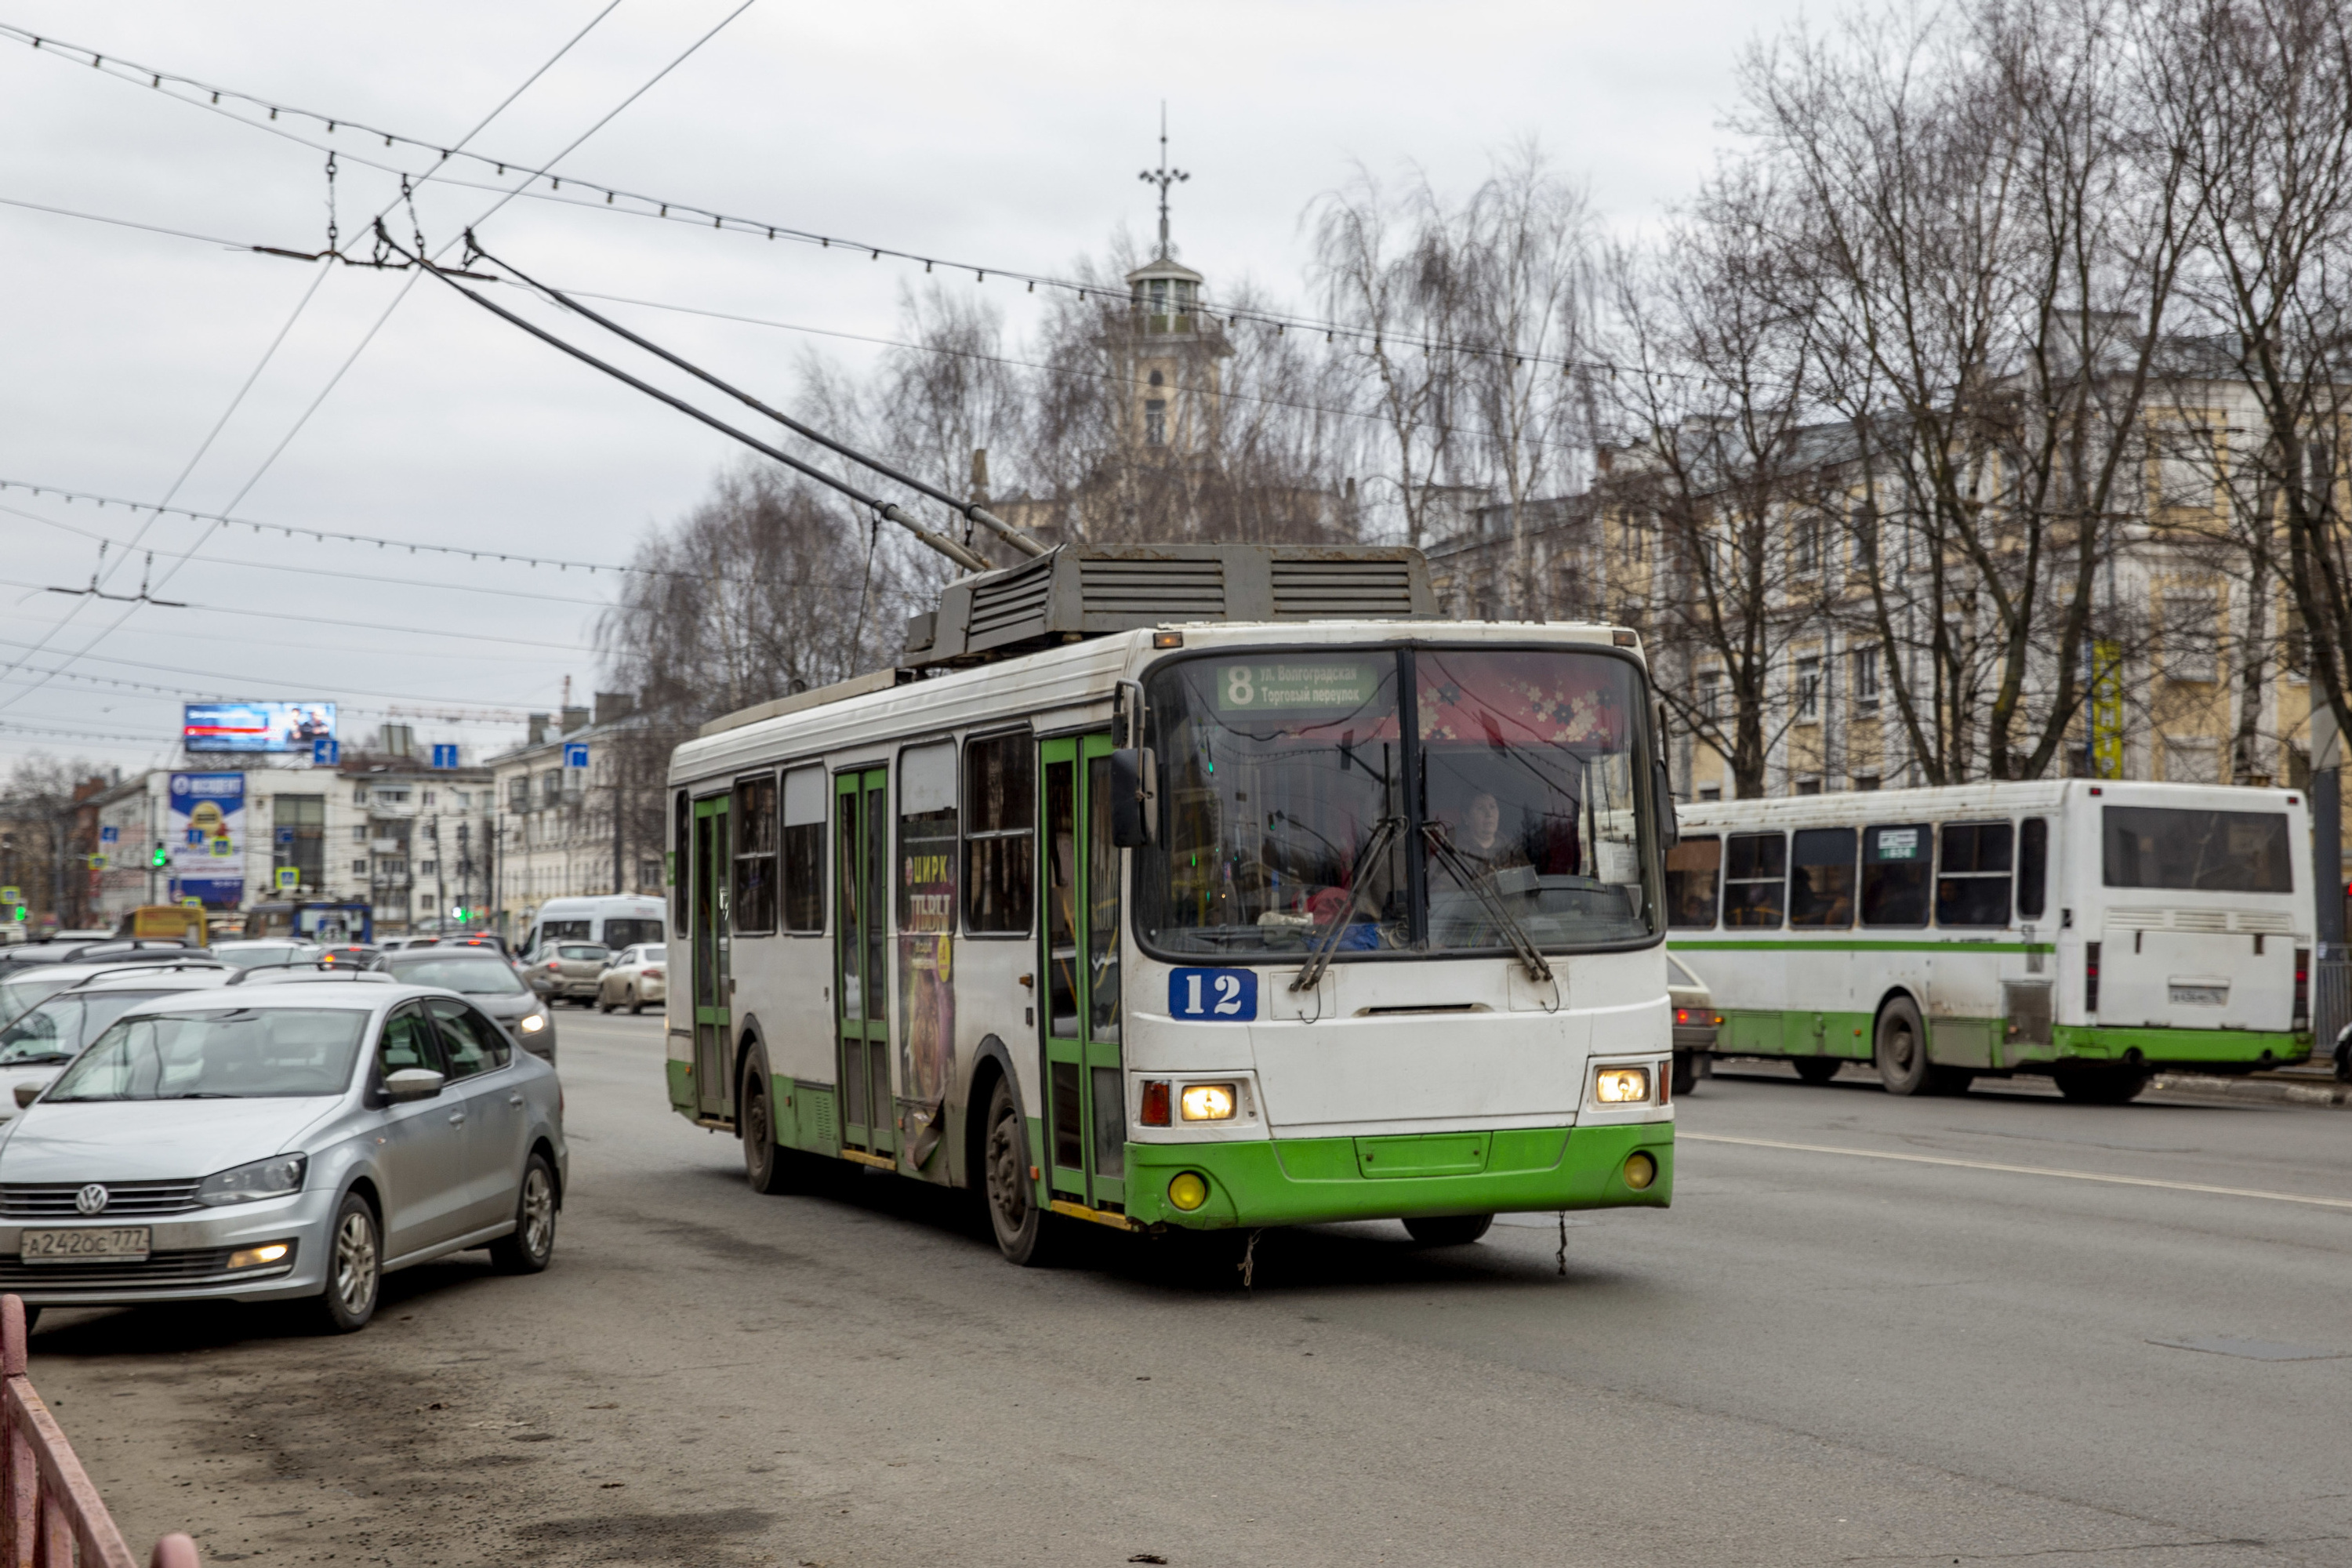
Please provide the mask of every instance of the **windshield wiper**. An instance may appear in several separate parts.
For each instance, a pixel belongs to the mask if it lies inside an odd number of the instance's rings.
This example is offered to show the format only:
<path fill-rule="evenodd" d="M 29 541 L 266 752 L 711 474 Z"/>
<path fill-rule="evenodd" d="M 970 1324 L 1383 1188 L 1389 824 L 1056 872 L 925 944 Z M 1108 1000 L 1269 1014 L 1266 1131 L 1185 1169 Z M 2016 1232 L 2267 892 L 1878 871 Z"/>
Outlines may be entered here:
<path fill-rule="evenodd" d="M 1364 872 L 1386 848 L 1405 825 L 1402 816 L 1381 816 L 1360 850 L 1349 871 L 1346 905 L 1336 913 L 1331 930 L 1319 942 L 1307 960 L 1287 987 L 1294 992 L 1312 989 L 1318 984 L 1352 916 L 1361 905 Z"/>
<path fill-rule="evenodd" d="M 1423 831 L 1433 854 L 1464 888 L 1475 895 L 1501 929 L 1533 981 L 1547 981 L 1555 978 L 1549 966 L 1535 946 L 1528 932 L 1494 890 L 1489 879 L 1478 874 L 1452 845 L 1442 823 L 1424 823 Z"/>

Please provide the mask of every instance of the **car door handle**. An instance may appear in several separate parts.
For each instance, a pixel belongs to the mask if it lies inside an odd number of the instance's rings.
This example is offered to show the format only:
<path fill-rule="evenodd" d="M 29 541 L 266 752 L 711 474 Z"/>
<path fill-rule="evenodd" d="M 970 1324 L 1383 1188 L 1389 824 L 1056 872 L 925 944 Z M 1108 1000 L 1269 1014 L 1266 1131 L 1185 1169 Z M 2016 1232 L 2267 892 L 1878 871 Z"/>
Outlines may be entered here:
<path fill-rule="evenodd" d="M 519 1092 L 509 1094 L 508 1103 L 513 1107 L 521 1107 L 524 1103 L 524 1096 Z"/>
<path fill-rule="evenodd" d="M 448 1119 L 451 1125 L 455 1126 L 463 1124 L 466 1120 L 466 1114 L 461 1110 L 451 1114 Z"/>

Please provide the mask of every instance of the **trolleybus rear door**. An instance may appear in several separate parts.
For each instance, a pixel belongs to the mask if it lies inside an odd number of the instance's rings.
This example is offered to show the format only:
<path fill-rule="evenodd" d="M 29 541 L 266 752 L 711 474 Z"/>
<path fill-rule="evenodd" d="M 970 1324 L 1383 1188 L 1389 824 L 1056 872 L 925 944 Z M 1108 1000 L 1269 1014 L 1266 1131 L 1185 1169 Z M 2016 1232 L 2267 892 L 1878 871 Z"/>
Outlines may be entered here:
<path fill-rule="evenodd" d="M 1041 868 L 1045 888 L 1046 1102 L 1052 1200 L 1124 1211 L 1125 1091 L 1120 1056 L 1119 856 L 1110 833 L 1108 773 L 1112 742 L 1108 734 L 1043 741 L 1040 754 L 1045 837 Z"/>
<path fill-rule="evenodd" d="M 882 1157 L 895 1149 L 889 1061 L 887 955 L 889 812 L 885 768 L 840 773 L 835 780 L 835 875 L 839 915 L 835 929 L 840 1056 L 839 1067 L 841 1133 L 845 1150 Z"/>
<path fill-rule="evenodd" d="M 728 1069 L 731 1021 L 729 941 L 731 854 L 728 796 L 720 795 L 694 802 L 691 881 L 693 904 L 692 984 L 697 1110 L 703 1118 L 721 1119 L 732 1117 L 732 1086 Z"/>

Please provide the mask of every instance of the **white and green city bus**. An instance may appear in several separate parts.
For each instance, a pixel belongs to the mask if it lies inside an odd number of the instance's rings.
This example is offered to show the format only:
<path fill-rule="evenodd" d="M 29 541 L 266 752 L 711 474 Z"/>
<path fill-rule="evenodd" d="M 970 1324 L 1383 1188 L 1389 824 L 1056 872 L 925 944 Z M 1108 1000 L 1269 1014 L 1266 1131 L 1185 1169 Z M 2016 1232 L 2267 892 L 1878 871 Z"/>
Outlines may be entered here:
<path fill-rule="evenodd" d="M 1711 803 L 1683 808 L 1681 837 L 1666 857 L 1672 948 L 1709 985 L 1721 1022 L 1716 1055 L 1790 1059 L 1801 1079 L 1825 1082 L 1846 1062 L 1872 1062 L 1894 1093 L 1959 1092 L 1980 1074 L 2048 1073 L 2069 1098 L 2097 1102 L 2129 1100 L 2160 1068 L 2228 1073 L 2304 1060 L 2310 1055 L 2309 963 L 2315 921 L 2311 879 L 2296 851 L 2308 843 L 2307 810 L 2298 792 L 2146 783 L 2068 780 Z"/>
<path fill-rule="evenodd" d="M 1213 1230 L 1393 1216 L 1426 1243 L 1475 1240 L 1496 1213 L 1668 1204 L 1673 1147 L 1660 829 L 1672 832 L 1645 671 L 1633 635 L 1606 626 L 1437 623 L 1416 552 L 1204 547 L 1070 549 L 956 585 L 910 627 L 908 666 L 720 719 L 673 755 L 674 934 L 691 960 L 667 1006 L 669 1096 L 681 1115 L 739 1135 L 751 1184 L 776 1192 L 821 1155 L 982 1193 L 1006 1256 L 1034 1263 L 1077 1223 Z"/>

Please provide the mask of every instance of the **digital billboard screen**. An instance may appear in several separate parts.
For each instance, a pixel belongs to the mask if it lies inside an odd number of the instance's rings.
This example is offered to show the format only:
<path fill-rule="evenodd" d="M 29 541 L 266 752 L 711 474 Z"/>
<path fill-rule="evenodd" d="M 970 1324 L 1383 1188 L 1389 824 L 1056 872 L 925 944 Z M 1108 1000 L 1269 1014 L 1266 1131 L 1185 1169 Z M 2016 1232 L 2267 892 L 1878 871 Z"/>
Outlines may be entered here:
<path fill-rule="evenodd" d="M 318 740 L 336 737 L 336 705 L 330 702 L 214 702 L 185 704 L 184 711 L 184 747 L 190 752 L 280 752 L 308 749 Z"/>

